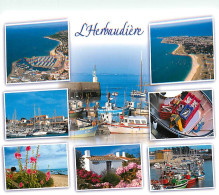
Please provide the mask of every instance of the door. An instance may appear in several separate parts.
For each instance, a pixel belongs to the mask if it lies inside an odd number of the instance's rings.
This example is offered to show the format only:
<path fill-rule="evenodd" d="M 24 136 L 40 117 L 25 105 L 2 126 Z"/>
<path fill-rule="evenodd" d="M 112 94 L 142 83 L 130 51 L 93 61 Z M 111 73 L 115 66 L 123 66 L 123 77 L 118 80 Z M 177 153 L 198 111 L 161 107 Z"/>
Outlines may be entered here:
<path fill-rule="evenodd" d="M 106 161 L 107 172 L 110 172 L 111 170 L 112 161 Z"/>

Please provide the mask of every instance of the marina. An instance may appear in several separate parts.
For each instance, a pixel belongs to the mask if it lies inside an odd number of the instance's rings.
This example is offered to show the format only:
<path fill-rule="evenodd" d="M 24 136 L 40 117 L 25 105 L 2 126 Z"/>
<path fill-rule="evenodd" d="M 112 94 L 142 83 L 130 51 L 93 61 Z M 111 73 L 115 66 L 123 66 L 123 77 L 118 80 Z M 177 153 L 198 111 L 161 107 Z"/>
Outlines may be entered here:
<path fill-rule="evenodd" d="M 157 148 L 150 148 L 149 151 L 150 164 L 151 190 L 174 190 L 188 188 L 196 188 L 213 187 L 213 175 L 212 154 L 212 150 L 211 145 L 200 145 L 196 146 L 182 146 L 176 147 L 178 146 L 169 147 L 161 148 L 163 147 Z"/>

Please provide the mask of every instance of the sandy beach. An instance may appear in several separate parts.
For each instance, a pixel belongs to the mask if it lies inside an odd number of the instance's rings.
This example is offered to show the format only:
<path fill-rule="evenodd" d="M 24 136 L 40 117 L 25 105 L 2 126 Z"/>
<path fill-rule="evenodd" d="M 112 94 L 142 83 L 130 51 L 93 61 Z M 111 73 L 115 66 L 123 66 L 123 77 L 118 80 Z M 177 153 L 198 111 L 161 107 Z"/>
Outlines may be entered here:
<path fill-rule="evenodd" d="M 69 186 L 68 181 L 68 175 L 51 175 L 51 177 L 54 181 L 54 186 L 52 187 L 68 187 Z"/>
<path fill-rule="evenodd" d="M 195 75 L 199 67 L 198 58 L 199 57 L 193 54 L 189 54 L 191 55 L 187 55 L 190 56 L 192 59 L 192 67 L 190 71 L 185 80 L 186 81 L 191 81 Z"/>

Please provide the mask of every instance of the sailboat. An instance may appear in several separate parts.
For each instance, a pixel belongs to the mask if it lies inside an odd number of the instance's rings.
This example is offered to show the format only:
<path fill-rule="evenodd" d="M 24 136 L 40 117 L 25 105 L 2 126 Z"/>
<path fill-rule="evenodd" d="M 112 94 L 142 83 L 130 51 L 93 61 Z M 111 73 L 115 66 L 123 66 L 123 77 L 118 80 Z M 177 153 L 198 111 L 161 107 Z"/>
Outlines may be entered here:
<path fill-rule="evenodd" d="M 140 86 L 140 91 L 136 90 L 138 91 L 134 90 L 132 90 L 131 93 L 131 97 L 141 98 L 145 98 L 146 96 L 147 91 L 145 90 L 144 89 L 144 93 L 142 89 L 143 85 L 142 78 L 143 71 L 142 64 L 143 66 L 142 59 L 142 51 L 141 53 L 141 71 Z"/>

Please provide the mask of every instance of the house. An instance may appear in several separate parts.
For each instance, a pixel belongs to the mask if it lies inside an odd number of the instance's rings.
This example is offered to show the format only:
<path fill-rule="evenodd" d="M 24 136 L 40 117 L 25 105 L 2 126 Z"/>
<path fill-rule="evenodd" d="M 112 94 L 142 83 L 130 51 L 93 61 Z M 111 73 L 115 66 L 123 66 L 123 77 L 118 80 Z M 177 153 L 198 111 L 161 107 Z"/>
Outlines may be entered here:
<path fill-rule="evenodd" d="M 101 156 L 91 156 L 90 154 L 90 150 L 85 150 L 85 154 L 83 155 L 84 161 L 84 169 L 88 171 L 92 171 L 98 174 L 100 174 L 104 171 L 108 171 L 107 172 L 111 171 L 115 171 L 117 168 L 122 167 L 122 165 L 123 161 L 127 162 L 133 159 L 129 158 L 127 158 L 124 151 L 123 153 L 122 151 L 122 156 L 120 156 L 120 152 L 116 152 L 116 155 L 112 154 Z"/>
<path fill-rule="evenodd" d="M 173 151 L 171 150 L 166 150 L 168 149 L 164 150 L 160 150 L 156 151 L 155 155 L 155 159 L 161 159 L 168 162 L 173 158 Z"/>

